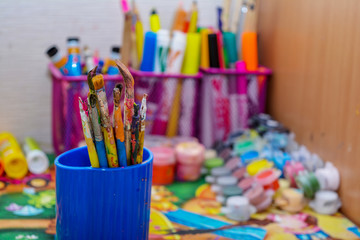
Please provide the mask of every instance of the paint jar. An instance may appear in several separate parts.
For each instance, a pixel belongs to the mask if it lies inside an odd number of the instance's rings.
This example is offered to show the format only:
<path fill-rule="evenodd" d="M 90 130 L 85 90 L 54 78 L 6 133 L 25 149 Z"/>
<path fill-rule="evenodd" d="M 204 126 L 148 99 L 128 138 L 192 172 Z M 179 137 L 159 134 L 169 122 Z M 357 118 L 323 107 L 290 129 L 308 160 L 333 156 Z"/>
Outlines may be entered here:
<path fill-rule="evenodd" d="M 236 221 L 246 221 L 250 219 L 250 216 L 256 212 L 256 208 L 254 206 L 250 205 L 249 201 L 246 197 L 240 196 L 231 196 L 233 197 L 229 197 L 226 201 L 226 207 L 221 208 L 221 212 L 225 214 L 229 219 Z"/>
<path fill-rule="evenodd" d="M 27 164 L 26 159 L 15 137 L 10 133 L 5 132 L 0 134 L 0 157 L 2 160 L 2 165 L 6 174 L 9 178 L 20 179 L 24 178 L 28 172 L 28 168 Z"/>
<path fill-rule="evenodd" d="M 265 192 L 262 186 L 258 184 L 257 184 L 254 186 L 243 194 L 245 195 L 243 196 L 247 197 L 252 205 L 257 205 L 263 202 L 266 198 Z"/>
<path fill-rule="evenodd" d="M 201 168 L 204 160 L 204 155 L 205 149 L 203 145 L 195 142 L 186 142 L 178 144 L 175 148 L 176 162 L 177 163 L 176 170 L 176 176 L 179 181 L 193 181 L 197 180 L 200 176 L 201 172 Z"/>
<path fill-rule="evenodd" d="M 279 188 L 279 184 L 278 179 L 280 177 L 281 173 L 282 172 L 276 169 L 267 169 L 260 172 L 255 176 L 256 182 L 263 186 L 264 189 L 266 190 L 271 189 L 275 191 Z"/>
<path fill-rule="evenodd" d="M 152 174 L 153 155 L 148 149 L 144 148 L 143 157 L 143 163 L 121 168 L 92 168 L 90 164 L 87 148 L 83 147 L 71 150 L 57 157 L 55 161 L 56 171 L 56 202 L 57 206 L 56 225 L 56 239 L 60 240 L 64 239 L 69 240 L 76 239 L 148 239 L 149 229 Z"/>
<path fill-rule="evenodd" d="M 297 186 L 300 189 L 304 192 L 305 197 L 309 198 L 313 198 L 315 194 L 319 189 L 320 191 L 320 185 L 315 175 L 311 172 L 303 171 L 302 173 L 301 171 L 295 179 Z"/>
<path fill-rule="evenodd" d="M 238 196 L 242 195 L 243 192 L 242 189 L 237 186 L 227 186 L 223 188 L 222 193 L 223 194 L 219 194 L 216 196 L 216 200 L 222 204 L 224 204 L 228 198 L 234 196 Z"/>
<path fill-rule="evenodd" d="M 305 170 L 304 167 L 301 162 L 298 162 L 293 161 L 289 162 L 286 162 L 284 169 L 284 174 L 285 178 L 289 180 L 292 187 L 295 187 L 296 185 L 295 178 L 298 174 L 300 172 Z"/>
<path fill-rule="evenodd" d="M 251 188 L 255 181 L 256 180 L 252 177 L 247 177 L 249 178 L 245 178 L 241 180 L 238 184 L 238 188 L 239 187 L 244 191 L 246 191 Z"/>
<path fill-rule="evenodd" d="M 272 168 L 274 164 L 272 163 L 274 162 L 270 162 L 265 159 L 260 159 L 262 160 L 258 160 L 254 161 L 247 165 L 246 169 L 248 174 L 251 176 L 253 176 L 255 175 L 262 170 L 270 168 Z"/>
<path fill-rule="evenodd" d="M 315 175 L 317 178 L 320 184 L 320 189 L 323 190 L 328 190 L 335 191 L 339 188 L 340 182 L 340 175 L 338 170 L 332 163 L 328 162 L 326 162 L 325 167 L 316 170 Z"/>
<path fill-rule="evenodd" d="M 296 213 L 302 211 L 305 206 L 306 206 L 307 202 L 302 191 L 298 189 L 293 188 L 289 188 L 287 189 L 283 189 L 280 194 L 275 200 L 275 204 L 280 208 L 291 213 Z"/>
<path fill-rule="evenodd" d="M 154 185 L 164 185 L 173 183 L 175 175 L 175 153 L 173 149 L 168 147 L 155 147 L 150 149 L 154 156 L 153 167 L 153 178 L 152 180 Z"/>
<path fill-rule="evenodd" d="M 194 142 L 198 143 L 199 142 L 197 138 L 193 137 L 181 136 L 175 136 L 177 137 L 173 137 L 172 140 L 171 138 L 173 146 L 177 146 L 175 145 L 185 142 Z"/>
<path fill-rule="evenodd" d="M 323 214 L 331 215 L 337 212 L 338 210 L 341 206 L 341 202 L 337 193 L 333 191 L 324 191 L 322 190 L 315 193 L 315 199 L 309 203 L 310 207 L 315 211 L 318 213 Z"/>

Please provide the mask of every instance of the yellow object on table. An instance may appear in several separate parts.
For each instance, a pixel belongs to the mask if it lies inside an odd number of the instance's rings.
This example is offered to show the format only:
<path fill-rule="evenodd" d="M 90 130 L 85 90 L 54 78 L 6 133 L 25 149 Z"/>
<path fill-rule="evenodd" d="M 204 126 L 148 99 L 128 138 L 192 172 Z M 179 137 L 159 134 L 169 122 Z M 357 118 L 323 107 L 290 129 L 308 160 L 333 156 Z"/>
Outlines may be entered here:
<path fill-rule="evenodd" d="M 273 162 L 270 162 L 265 159 L 260 159 L 262 160 L 257 160 L 250 163 L 246 168 L 247 171 L 250 176 L 254 176 L 255 175 L 262 170 L 272 168 L 273 166 Z"/>

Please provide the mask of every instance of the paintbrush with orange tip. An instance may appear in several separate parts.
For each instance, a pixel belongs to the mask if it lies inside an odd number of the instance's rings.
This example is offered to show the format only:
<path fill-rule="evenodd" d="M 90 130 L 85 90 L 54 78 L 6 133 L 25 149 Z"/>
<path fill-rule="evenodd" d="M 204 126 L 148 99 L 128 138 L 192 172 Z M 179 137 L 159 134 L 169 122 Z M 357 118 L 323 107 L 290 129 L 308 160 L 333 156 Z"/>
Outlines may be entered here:
<path fill-rule="evenodd" d="M 108 106 L 105 89 L 103 76 L 100 74 L 93 77 L 92 80 L 96 94 L 98 98 L 101 120 L 104 129 L 103 134 L 104 132 L 104 138 L 108 164 L 110 168 L 119 167 L 116 145 L 114 135 L 113 128 L 111 124 L 109 113 Z"/>
<path fill-rule="evenodd" d="M 124 117 L 125 139 L 125 144 L 127 161 L 128 165 L 131 165 L 131 130 L 132 118 L 134 114 L 134 80 L 131 74 L 128 69 L 120 60 L 116 60 L 116 63 L 118 68 L 120 72 L 123 77 L 125 85 L 124 111 Z"/>
<path fill-rule="evenodd" d="M 126 150 L 124 140 L 125 140 L 124 131 L 124 127 L 122 119 L 122 115 L 120 102 L 123 86 L 122 84 L 117 84 L 113 90 L 114 108 L 114 125 L 116 142 L 118 159 L 119 159 L 120 167 L 126 167 L 127 165 Z"/>

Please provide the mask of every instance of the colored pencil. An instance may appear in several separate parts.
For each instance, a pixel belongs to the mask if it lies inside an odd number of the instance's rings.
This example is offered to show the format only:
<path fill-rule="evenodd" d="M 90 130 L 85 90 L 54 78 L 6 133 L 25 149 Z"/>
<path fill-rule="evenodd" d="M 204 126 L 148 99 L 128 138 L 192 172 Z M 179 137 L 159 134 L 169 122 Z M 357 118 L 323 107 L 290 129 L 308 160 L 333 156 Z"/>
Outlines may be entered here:
<path fill-rule="evenodd" d="M 139 114 L 139 107 L 135 102 L 134 104 L 134 114 L 132 118 L 131 133 L 131 161 L 133 165 L 137 164 L 137 158 L 139 146 L 139 125 L 140 121 Z"/>
<path fill-rule="evenodd" d="M 95 142 L 96 150 L 98 156 L 100 167 L 107 168 L 108 166 L 107 158 L 106 153 L 104 141 L 101 129 L 100 118 L 98 112 L 97 106 L 98 104 L 97 97 L 95 93 L 91 93 L 88 98 L 90 109 L 90 114 L 91 125 L 93 130 Z"/>
<path fill-rule="evenodd" d="M 126 150 L 124 141 L 125 141 L 124 131 L 124 127 L 122 119 L 122 114 L 121 109 L 120 102 L 123 86 L 122 84 L 117 84 L 113 90 L 114 108 L 114 121 L 115 135 L 117 148 L 117 152 L 120 165 L 120 167 L 126 167 L 127 165 Z"/>
<path fill-rule="evenodd" d="M 80 97 L 79 98 L 79 105 L 81 118 L 83 131 L 84 136 L 88 151 L 90 162 L 92 167 L 98 168 L 99 166 L 99 161 L 95 146 L 92 138 L 91 131 L 91 127 L 88 113 L 88 109 L 87 104 L 82 101 Z"/>
<path fill-rule="evenodd" d="M 118 68 L 120 72 L 123 77 L 125 85 L 125 89 L 124 110 L 124 116 L 125 138 L 125 142 L 126 152 L 127 162 L 129 166 L 131 163 L 130 158 L 131 160 L 131 143 L 130 145 L 131 139 L 131 129 L 132 117 L 134 114 L 134 107 L 133 109 L 134 101 L 134 80 L 131 74 L 127 68 L 121 61 L 117 60 L 116 59 L 116 63 Z"/>
<path fill-rule="evenodd" d="M 144 94 L 141 105 L 140 112 L 140 118 L 139 137 L 139 148 L 136 163 L 138 164 L 142 163 L 143 157 L 144 135 L 145 137 L 145 123 L 146 117 L 147 105 L 146 107 L 147 94 Z"/>
<path fill-rule="evenodd" d="M 193 1 L 190 20 L 188 31 L 189 33 L 193 33 L 197 32 L 197 25 L 198 13 L 197 2 L 195 1 Z"/>
<path fill-rule="evenodd" d="M 100 114 L 102 121 L 101 121 L 104 128 L 104 138 L 107 157 L 109 167 L 111 168 L 118 167 L 119 165 L 118 161 L 116 145 L 114 135 L 113 128 L 111 124 L 108 107 L 108 103 L 107 101 L 105 89 L 103 76 L 100 74 L 101 75 L 94 76 L 92 80 L 96 93 L 99 102 Z"/>

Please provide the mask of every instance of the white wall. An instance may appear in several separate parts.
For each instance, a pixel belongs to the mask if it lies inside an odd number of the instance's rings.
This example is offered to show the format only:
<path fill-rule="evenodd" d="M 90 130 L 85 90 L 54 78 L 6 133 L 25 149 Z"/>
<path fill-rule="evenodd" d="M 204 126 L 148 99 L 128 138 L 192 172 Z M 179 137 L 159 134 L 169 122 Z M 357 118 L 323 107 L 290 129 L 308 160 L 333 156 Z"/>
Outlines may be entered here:
<path fill-rule="evenodd" d="M 0 131 L 11 131 L 20 141 L 26 136 L 31 136 L 38 140 L 44 148 L 51 149 L 51 81 L 47 71 L 48 60 L 44 53 L 50 45 L 56 44 L 65 55 L 65 41 L 68 36 L 80 36 L 82 45 L 88 45 L 93 49 L 98 48 L 101 57 L 107 56 L 111 45 L 121 43 L 122 37 L 123 20 L 120 8 L 119 0 L 53 0 L 49 1 L 43 0 L 0 0 L 0 94 L 1 98 L 0 107 Z M 173 15 L 178 2 L 174 0 L 136 0 L 144 25 L 145 30 L 149 28 L 148 18 L 151 8 L 156 7 L 159 12 L 162 26 L 169 29 Z M 222 0 L 198 0 L 199 11 L 199 25 L 216 26 L 216 6 L 221 5 Z M 184 6 L 188 10 L 191 4 L 191 0 L 183 0 Z"/>

